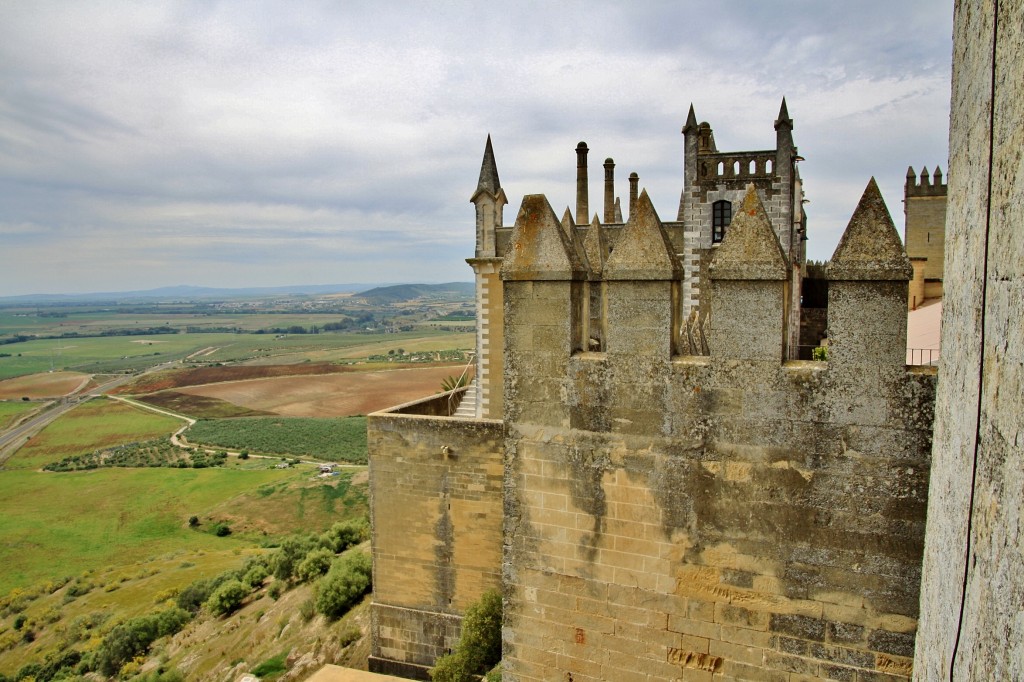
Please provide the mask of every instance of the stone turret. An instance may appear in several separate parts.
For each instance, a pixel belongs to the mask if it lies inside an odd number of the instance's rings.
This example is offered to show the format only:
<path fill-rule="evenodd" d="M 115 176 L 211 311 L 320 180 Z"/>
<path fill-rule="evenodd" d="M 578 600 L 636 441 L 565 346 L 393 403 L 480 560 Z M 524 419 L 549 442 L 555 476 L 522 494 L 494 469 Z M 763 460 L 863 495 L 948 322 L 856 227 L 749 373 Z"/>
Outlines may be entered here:
<path fill-rule="evenodd" d="M 488 134 L 477 187 L 470 200 L 476 207 L 477 225 L 476 258 L 497 257 L 496 248 L 495 229 L 502 226 L 504 205 L 508 202 L 500 184 L 490 136 Z"/>
<path fill-rule="evenodd" d="M 709 269 L 712 285 L 712 308 L 710 348 L 713 357 L 772 361 L 778 363 L 783 359 L 786 320 L 784 315 L 788 274 L 788 264 L 767 214 L 753 184 L 751 184 L 724 240 L 718 248 Z"/>
<path fill-rule="evenodd" d="M 941 169 L 937 165 L 933 174 L 929 175 L 927 167 L 923 167 L 919 177 L 912 166 L 908 168 L 904 192 L 904 208 L 905 216 L 904 239 L 905 248 L 914 268 L 908 304 L 909 309 L 914 309 L 927 300 L 941 298 L 943 293 L 945 230 L 947 199 L 947 185 L 944 181 Z"/>
<path fill-rule="evenodd" d="M 829 286 L 828 322 L 829 338 L 829 362 L 848 370 L 851 380 L 857 381 L 860 366 L 902 370 L 906 362 L 907 291 L 912 268 L 875 180 L 871 178 L 826 269 Z"/>
<path fill-rule="evenodd" d="M 475 391 L 475 417 L 500 418 L 502 410 L 503 336 L 502 288 L 498 272 L 501 262 L 501 255 L 498 251 L 496 230 L 502 227 L 504 206 L 508 201 L 501 187 L 491 140 L 488 134 L 477 187 L 470 200 L 476 206 L 476 246 L 475 257 L 467 260 L 475 272 L 477 331 L 475 367 L 475 386 L 469 390 Z"/>
<path fill-rule="evenodd" d="M 501 268 L 505 297 L 506 361 L 505 384 L 506 406 L 505 419 L 521 419 L 554 426 L 568 426 L 568 410 L 561 397 L 560 382 L 556 377 L 564 374 L 570 352 L 583 349 L 584 286 L 588 273 L 571 241 L 566 235 L 545 196 L 525 195 L 513 229 L 510 245 Z"/>

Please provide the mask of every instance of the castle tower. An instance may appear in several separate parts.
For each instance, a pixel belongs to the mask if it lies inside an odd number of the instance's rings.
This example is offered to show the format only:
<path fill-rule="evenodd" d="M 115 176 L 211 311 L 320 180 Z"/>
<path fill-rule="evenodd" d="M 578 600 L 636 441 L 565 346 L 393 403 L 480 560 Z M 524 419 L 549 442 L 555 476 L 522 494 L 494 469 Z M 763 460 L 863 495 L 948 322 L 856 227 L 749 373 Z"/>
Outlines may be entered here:
<path fill-rule="evenodd" d="M 711 297 L 708 276 L 708 268 L 751 184 L 755 189 L 782 250 L 789 268 L 786 319 L 788 358 L 797 357 L 799 339 L 801 287 L 805 259 L 806 217 L 803 208 L 803 190 L 796 164 L 800 159 L 793 138 L 794 125 L 784 97 L 775 123 L 775 149 L 732 152 L 719 151 L 711 126 L 706 122 L 698 123 L 692 104 L 682 131 L 684 138 L 684 183 L 677 220 L 684 225 L 684 242 L 680 255 L 684 271 L 681 306 L 684 319 L 696 308 L 703 318 L 709 311 Z"/>
<path fill-rule="evenodd" d="M 908 168 L 904 192 L 905 227 L 904 234 L 904 245 L 915 269 L 908 306 L 913 310 L 927 299 L 942 298 L 943 279 L 947 185 L 943 180 L 941 169 L 937 166 L 930 178 L 927 168 L 923 168 L 919 178 L 912 167 Z"/>
<path fill-rule="evenodd" d="M 476 417 L 499 419 L 502 412 L 503 335 L 502 284 L 498 275 L 501 259 L 497 245 L 496 229 L 502 226 L 503 207 L 508 202 L 499 180 L 490 136 L 488 134 L 477 188 L 470 200 L 476 206 L 476 257 L 466 260 L 474 269 L 476 288 L 477 333 L 475 369 Z"/>

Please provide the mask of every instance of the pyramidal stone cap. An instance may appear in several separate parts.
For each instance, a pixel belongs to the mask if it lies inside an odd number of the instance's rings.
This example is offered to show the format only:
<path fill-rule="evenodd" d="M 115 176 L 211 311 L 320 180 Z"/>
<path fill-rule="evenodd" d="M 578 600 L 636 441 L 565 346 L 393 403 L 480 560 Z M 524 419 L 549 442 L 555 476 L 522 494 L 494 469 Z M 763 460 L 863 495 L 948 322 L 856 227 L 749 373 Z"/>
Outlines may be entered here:
<path fill-rule="evenodd" d="M 835 281 L 879 280 L 888 281 L 906 281 L 911 278 L 913 270 L 886 205 L 873 176 L 869 182 L 831 259 L 826 268 L 826 278 Z"/>
<path fill-rule="evenodd" d="M 604 265 L 603 275 L 606 280 L 666 280 L 679 279 L 682 275 L 682 268 L 669 239 L 645 189 L 637 199 L 636 210 L 622 229 L 622 233 Z"/>
<path fill-rule="evenodd" d="M 583 239 L 583 246 L 590 266 L 593 271 L 598 274 L 602 274 L 607 252 L 607 246 L 605 237 L 601 227 L 600 221 L 595 217 Z"/>
<path fill-rule="evenodd" d="M 488 134 L 478 182 L 478 186 L 470 200 L 472 203 L 476 198 L 481 192 L 486 192 L 492 196 L 496 197 L 501 190 L 499 178 L 490 135 Z"/>
<path fill-rule="evenodd" d="M 583 239 L 578 231 L 570 210 L 567 206 L 560 224 L 570 244 L 575 251 L 582 265 L 589 271 L 591 270 L 588 255 L 585 249 Z"/>
<path fill-rule="evenodd" d="M 524 196 L 512 233 L 510 242 L 501 269 L 502 280 L 582 280 L 587 278 L 587 271 L 546 198 L 543 194 Z"/>
<path fill-rule="evenodd" d="M 734 216 L 726 231 L 725 237 L 717 249 L 709 269 L 711 279 L 728 280 L 785 280 L 788 276 L 788 264 L 774 229 L 753 184 L 749 184 L 740 209 Z"/>

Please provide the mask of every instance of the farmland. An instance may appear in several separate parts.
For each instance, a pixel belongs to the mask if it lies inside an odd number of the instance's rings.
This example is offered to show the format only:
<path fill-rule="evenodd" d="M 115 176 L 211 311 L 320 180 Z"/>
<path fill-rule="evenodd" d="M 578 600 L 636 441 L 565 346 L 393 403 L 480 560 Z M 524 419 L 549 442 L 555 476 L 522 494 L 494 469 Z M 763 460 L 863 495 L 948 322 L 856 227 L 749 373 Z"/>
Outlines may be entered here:
<path fill-rule="evenodd" d="M 286 454 L 333 461 L 366 464 L 366 417 L 352 417 L 336 419 L 289 418 L 275 417 L 251 417 L 244 418 L 205 420 L 199 421 L 186 432 L 189 441 L 234 450 L 248 450 L 255 453 Z"/>
<path fill-rule="evenodd" d="M 378 300 L 349 295 L 261 300 L 0 305 L 0 395 L 0 430 L 31 411 L 51 408 L 40 403 L 105 383 L 104 374 L 141 373 L 116 391 L 155 408 L 200 420 L 183 436 L 198 449 L 184 451 L 168 439 L 185 420 L 117 400 L 67 398 L 57 409 L 75 405 L 17 450 L 0 471 L 0 565 L 0 602 L 21 590 L 34 596 L 22 612 L 37 641 L 24 640 L 13 624 L 15 610 L 0 612 L 0 673 L 12 675 L 21 665 L 40 661 L 80 620 L 110 613 L 109 625 L 98 625 L 101 636 L 117 620 L 145 613 L 194 580 L 230 569 L 294 533 L 320 533 L 340 519 L 361 518 L 367 513 L 365 413 L 438 392 L 444 378 L 464 372 L 474 345 L 473 303 L 464 291 L 430 300 L 403 300 L 400 286 Z M 189 679 L 223 679 L 229 666 L 224 647 L 251 665 L 341 633 L 339 624 L 309 622 L 296 614 L 311 592 L 303 587 L 287 590 L 278 602 L 266 596 L 265 586 L 230 629 L 259 631 L 260 642 L 235 638 L 230 645 L 217 643 L 223 621 L 210 621 L 164 650 L 175 663 L 203 659 L 201 676 L 191 667 Z M 314 463 L 276 469 L 283 457 L 346 461 L 336 474 L 321 478 Z M 246 458 L 221 453 L 248 450 Z M 274 612 L 273 623 L 259 615 Z"/>

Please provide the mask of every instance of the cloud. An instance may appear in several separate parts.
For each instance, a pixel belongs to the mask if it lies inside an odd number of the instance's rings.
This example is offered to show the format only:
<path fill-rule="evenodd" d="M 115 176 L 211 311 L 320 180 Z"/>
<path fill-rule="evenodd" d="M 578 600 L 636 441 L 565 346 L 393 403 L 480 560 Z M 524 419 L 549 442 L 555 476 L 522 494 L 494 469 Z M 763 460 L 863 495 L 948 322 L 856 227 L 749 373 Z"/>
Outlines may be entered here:
<path fill-rule="evenodd" d="M 557 210 L 574 200 L 575 142 L 588 140 L 594 169 L 606 155 L 616 158 L 621 183 L 635 169 L 665 219 L 674 218 L 682 179 L 682 125 L 690 102 L 712 126 L 723 150 L 773 147 L 773 123 L 782 94 L 788 97 L 808 195 L 812 254 L 826 258 L 869 175 L 877 175 L 891 207 L 898 201 L 906 165 L 944 164 L 948 110 L 951 9 L 929 2 L 848 4 L 719 2 L 585 3 L 459 4 L 298 2 L 59 3 L 43 1 L 0 5 L 0 204 L 5 207 L 0 293 L 94 290 L 113 271 L 126 288 L 175 283 L 256 285 L 300 282 L 314 273 L 335 282 L 359 274 L 393 281 L 398 273 L 439 281 L 471 277 L 463 261 L 473 247 L 473 213 L 470 204 L 486 133 L 492 133 L 512 221 L 522 193 L 546 192 Z"/>

